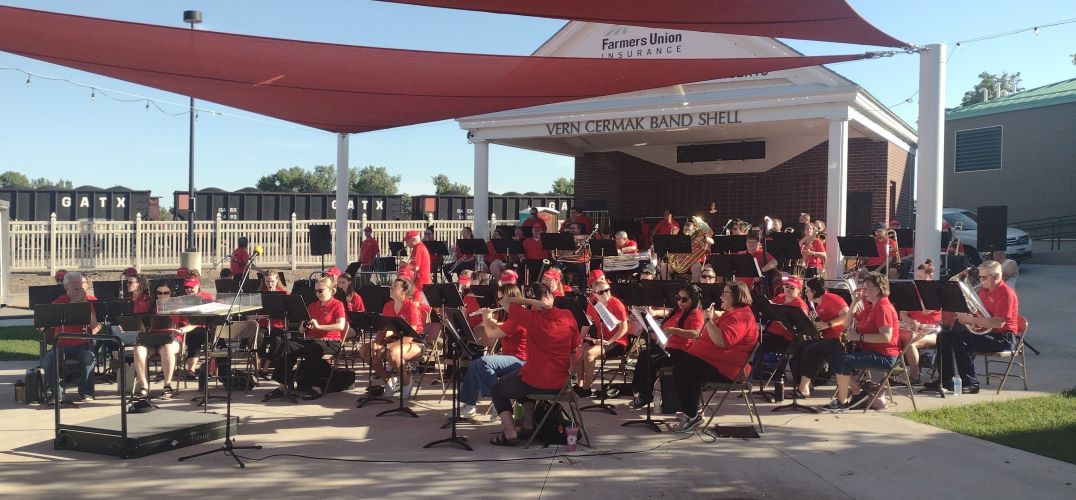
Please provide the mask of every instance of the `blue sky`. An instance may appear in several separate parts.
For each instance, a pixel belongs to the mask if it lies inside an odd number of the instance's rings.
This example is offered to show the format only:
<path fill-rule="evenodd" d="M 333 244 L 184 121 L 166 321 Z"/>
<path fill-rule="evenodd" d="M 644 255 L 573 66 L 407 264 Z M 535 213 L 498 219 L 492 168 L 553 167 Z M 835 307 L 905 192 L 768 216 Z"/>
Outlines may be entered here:
<path fill-rule="evenodd" d="M 71 85 L 34 78 L 29 87 L 22 73 L 0 69 L 0 171 L 19 170 L 30 177 L 65 178 L 75 183 L 151 190 L 170 206 L 172 192 L 187 186 L 187 118 L 145 109 L 145 103 L 119 103 Z M 227 2 L 107 0 L 55 1 L 0 0 L 5 5 L 181 27 L 183 9 L 202 10 L 205 30 L 361 45 L 430 50 L 527 55 L 554 33 L 563 21 L 423 8 L 362 0 L 301 2 L 233 0 Z M 196 137 L 196 186 L 235 189 L 253 185 L 259 177 L 293 165 L 308 167 L 335 162 L 334 135 L 204 102 L 199 106 L 228 113 L 228 117 L 200 113 Z M 918 44 L 957 41 L 1076 17 L 1076 1 L 913 1 L 890 2 L 854 0 L 850 3 L 867 19 L 893 36 Z M 459 182 L 472 183 L 472 148 L 454 121 L 447 121 L 351 136 L 351 166 L 382 165 L 403 177 L 402 190 L 411 194 L 432 194 L 431 176 L 442 173 Z M 1076 76 L 1069 54 L 1076 52 L 1076 23 L 950 48 L 947 106 L 956 105 L 981 71 L 1022 73 L 1024 87 L 1031 88 Z M 555 178 L 573 175 L 573 159 L 495 146 L 491 149 L 491 191 L 546 191 Z M 900 53 L 896 57 L 835 65 L 833 69 L 864 87 L 886 105 L 897 105 L 917 91 L 919 57 Z M 166 103 L 187 103 L 184 97 L 0 52 L 0 67 L 12 67 L 155 99 L 168 113 L 182 113 L 186 108 Z M 860 52 L 878 48 L 814 42 L 786 41 L 808 55 Z M 913 101 L 892 108 L 914 127 L 918 105 Z"/>

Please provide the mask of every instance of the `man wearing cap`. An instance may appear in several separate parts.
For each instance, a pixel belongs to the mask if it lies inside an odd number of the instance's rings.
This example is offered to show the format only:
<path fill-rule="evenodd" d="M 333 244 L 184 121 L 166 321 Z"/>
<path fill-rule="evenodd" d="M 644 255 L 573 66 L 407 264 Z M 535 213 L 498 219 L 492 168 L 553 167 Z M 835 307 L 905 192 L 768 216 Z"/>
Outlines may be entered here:
<path fill-rule="evenodd" d="M 56 356 L 60 353 L 63 358 L 76 359 L 80 362 L 80 377 L 78 387 L 78 400 L 93 399 L 95 386 L 93 373 L 96 363 L 91 341 L 79 339 L 65 338 L 55 340 L 54 347 L 46 352 L 41 360 L 47 385 L 51 387 L 55 378 Z M 80 272 L 67 273 L 65 270 L 61 280 L 66 293 L 53 300 L 52 304 L 66 304 L 96 301 L 96 298 L 87 293 L 88 281 Z M 69 325 L 54 328 L 52 333 L 84 333 L 97 334 L 100 328 L 94 309 L 90 308 L 90 323 L 83 325 Z M 46 335 L 46 343 L 51 341 L 53 337 Z M 60 391 L 62 395 L 62 376 Z"/>
<path fill-rule="evenodd" d="M 513 270 L 508 269 L 502 272 L 498 279 L 498 285 L 509 284 L 517 284 L 518 278 L 518 274 Z"/>
<path fill-rule="evenodd" d="M 764 352 L 778 352 L 783 353 L 787 351 L 793 340 L 793 335 L 781 321 L 772 321 L 763 333 L 759 351 Z M 801 309 L 806 315 L 809 311 L 809 307 L 802 298 L 803 283 L 799 277 L 791 275 L 785 277 L 781 286 L 782 290 L 773 300 L 773 304 L 795 306 Z"/>
<path fill-rule="evenodd" d="M 342 273 L 340 269 L 336 266 L 332 266 L 322 273 L 322 277 L 328 278 L 332 281 L 332 285 L 334 289 L 336 288 L 338 279 Z"/>
<path fill-rule="evenodd" d="M 405 235 L 404 242 L 410 249 L 411 263 L 416 271 L 414 283 L 416 297 L 422 290 L 423 286 L 432 283 L 431 274 L 431 265 L 430 254 L 424 243 L 420 239 L 420 233 L 416 230 L 411 230 Z"/>
<path fill-rule="evenodd" d="M 360 246 L 360 252 L 359 259 L 360 269 L 364 271 L 371 271 L 373 268 L 374 261 L 379 254 L 380 249 L 378 240 L 373 235 L 373 227 L 367 226 L 364 230 L 364 238 Z"/>
<path fill-rule="evenodd" d="M 244 276 L 248 264 L 250 260 L 250 255 L 247 249 L 249 242 L 248 237 L 240 237 L 238 240 L 238 246 L 232 253 L 230 259 L 230 268 L 233 278 L 240 281 Z M 259 272 L 263 270 L 255 266 L 250 266 L 250 269 Z"/>
<path fill-rule="evenodd" d="M 199 360 L 199 355 L 208 337 L 208 331 L 204 326 L 191 324 L 184 318 L 175 318 L 176 328 L 184 333 L 187 357 L 185 364 L 187 372 L 193 372 Z M 213 295 L 200 289 L 200 278 L 191 275 L 183 281 L 184 295 L 192 295 L 200 297 L 203 303 L 207 303 L 215 301 Z"/>

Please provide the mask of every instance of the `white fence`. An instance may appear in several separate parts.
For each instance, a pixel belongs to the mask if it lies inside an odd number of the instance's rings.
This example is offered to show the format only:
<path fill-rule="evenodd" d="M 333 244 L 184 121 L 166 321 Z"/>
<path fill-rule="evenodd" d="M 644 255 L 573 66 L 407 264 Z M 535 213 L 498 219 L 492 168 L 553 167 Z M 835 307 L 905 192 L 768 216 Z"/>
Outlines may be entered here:
<path fill-rule="evenodd" d="M 11 254 L 11 272 L 53 272 L 57 269 L 78 270 L 121 270 L 132 265 L 140 270 L 175 270 L 180 264 L 180 256 L 187 246 L 187 221 L 143 221 L 140 216 L 134 221 L 56 221 L 54 215 L 51 221 L 10 222 Z M 242 235 L 249 238 L 251 247 L 261 245 L 266 253 L 258 261 L 260 267 L 292 268 L 317 266 L 322 257 L 310 255 L 308 225 L 325 224 L 331 226 L 335 241 L 335 220 L 235 221 L 222 220 L 218 217 L 215 221 L 196 221 L 194 225 L 195 246 L 202 254 L 203 273 L 227 265 L 227 260 Z M 408 230 L 421 230 L 430 225 L 435 226 L 437 239 L 444 241 L 452 248 L 462 228 L 472 226 L 472 221 L 435 221 L 431 220 L 389 221 L 352 220 L 348 228 L 348 262 L 357 261 L 364 226 L 371 226 L 381 248 L 381 255 L 388 255 L 388 242 L 400 242 Z M 335 262 L 335 254 L 325 255 L 325 263 Z"/>

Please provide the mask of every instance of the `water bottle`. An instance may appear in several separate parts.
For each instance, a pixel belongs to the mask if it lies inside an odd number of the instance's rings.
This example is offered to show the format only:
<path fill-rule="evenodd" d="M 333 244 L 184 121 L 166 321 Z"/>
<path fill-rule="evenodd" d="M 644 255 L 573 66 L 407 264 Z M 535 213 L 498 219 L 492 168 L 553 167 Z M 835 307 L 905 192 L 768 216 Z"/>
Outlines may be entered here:
<path fill-rule="evenodd" d="M 775 402 L 783 402 L 784 398 L 784 386 L 783 377 L 778 377 L 775 382 L 774 389 L 775 389 L 774 396 Z"/>
<path fill-rule="evenodd" d="M 514 422 L 518 425 L 522 424 L 525 414 L 523 405 L 519 403 L 514 404 L 513 418 Z"/>
<path fill-rule="evenodd" d="M 574 426 L 570 426 L 565 429 L 567 434 L 566 439 L 566 452 L 572 452 L 576 451 L 577 447 L 578 434 L 579 428 Z"/>
<path fill-rule="evenodd" d="M 962 381 L 961 376 L 957 375 L 953 377 L 953 390 L 954 396 L 959 396 L 962 392 Z"/>

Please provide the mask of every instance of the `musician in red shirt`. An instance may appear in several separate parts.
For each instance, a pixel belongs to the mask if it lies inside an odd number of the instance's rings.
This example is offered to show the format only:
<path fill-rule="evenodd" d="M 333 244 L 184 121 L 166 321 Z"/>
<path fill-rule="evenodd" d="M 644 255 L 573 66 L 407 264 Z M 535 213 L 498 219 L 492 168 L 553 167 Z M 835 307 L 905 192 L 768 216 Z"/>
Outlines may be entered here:
<path fill-rule="evenodd" d="M 841 296 L 827 291 L 823 278 L 814 278 L 807 281 L 804 290 L 808 305 L 811 309 L 810 316 L 822 336 L 818 339 L 800 343 L 795 349 L 790 362 L 794 380 L 798 383 L 796 398 L 801 399 L 811 396 L 811 384 L 821 367 L 832 354 L 845 352 L 842 335 L 848 309 L 848 305 Z"/>
<path fill-rule="evenodd" d="M 581 343 L 579 328 L 570 310 L 553 308 L 554 296 L 545 284 L 535 283 L 531 289 L 537 300 L 509 297 L 502 299 L 501 306 L 508 308 L 508 320 L 500 326 L 487 325 L 490 332 L 511 331 L 521 327 L 527 330 L 526 364 L 517 371 L 502 377 L 495 383 L 491 391 L 491 399 L 502 424 L 502 432 L 490 442 L 495 445 L 510 446 L 515 444 L 518 438 L 513 419 L 512 400 L 523 401 L 524 407 L 523 433 L 533 432 L 535 428 L 534 413 L 534 402 L 526 398 L 529 394 L 559 392 L 569 380 L 569 367 L 573 352 Z"/>
<path fill-rule="evenodd" d="M 95 391 L 93 374 L 96 362 L 91 341 L 79 339 L 59 339 L 54 342 L 54 347 L 46 352 L 41 359 L 47 386 L 51 387 L 56 377 L 55 369 L 57 352 L 61 352 L 61 358 L 77 359 L 81 365 L 77 400 L 94 399 Z M 80 272 L 66 272 L 62 279 L 66 293 L 53 300 L 52 304 L 66 304 L 96 301 L 96 298 L 88 294 L 89 282 Z M 70 325 L 54 328 L 54 334 L 65 333 L 83 333 L 96 334 L 101 329 L 92 306 L 90 312 L 90 323 L 83 325 Z M 62 396 L 64 388 L 61 379 L 60 391 Z M 51 337 L 46 335 L 48 341 Z"/>
<path fill-rule="evenodd" d="M 299 389 L 307 391 L 302 400 L 311 400 L 319 398 L 323 395 L 323 385 L 331 370 L 331 366 L 323 357 L 337 352 L 343 339 L 346 323 L 344 304 L 334 298 L 335 289 L 330 278 L 320 278 L 315 282 L 314 287 L 317 300 L 311 303 L 307 308 L 310 320 L 300 325 L 300 332 L 304 335 L 304 339 L 287 341 L 281 355 L 273 360 L 273 378 L 280 386 L 266 395 L 267 399 L 283 396 L 285 390 L 285 381 L 296 381 Z M 300 365 L 294 372 L 292 367 L 297 359 Z"/>
<path fill-rule="evenodd" d="M 937 342 L 937 333 L 927 333 L 934 328 L 938 328 L 942 321 L 942 312 L 938 310 L 924 310 L 920 311 L 900 311 L 901 324 L 900 339 L 902 347 L 910 343 L 913 345 L 905 352 L 905 360 L 909 373 L 912 385 L 921 385 L 919 365 L 919 350 L 922 349 L 935 347 Z M 931 259 L 928 259 L 917 267 L 914 273 L 914 280 L 934 280 L 936 270 Z M 913 343 L 913 337 L 917 339 Z M 906 323 L 909 328 L 905 328 Z"/>
<path fill-rule="evenodd" d="M 496 240 L 504 240 L 504 235 L 500 229 L 494 229 L 491 233 L 491 238 L 486 243 L 487 249 L 487 253 L 484 258 L 491 275 L 498 276 L 503 272 L 509 262 L 508 257 L 504 254 L 497 252 L 493 242 Z"/>
<path fill-rule="evenodd" d="M 614 239 L 618 253 L 621 255 L 638 253 L 638 245 L 636 241 L 630 239 L 625 231 L 619 231 L 615 234 Z"/>
<path fill-rule="evenodd" d="M 524 220 L 521 227 L 542 227 L 544 230 L 546 227 L 546 223 L 539 216 L 539 209 L 533 206 L 530 210 L 530 217 Z"/>
<path fill-rule="evenodd" d="M 406 400 L 411 394 L 410 374 L 406 367 L 406 362 L 421 354 L 422 350 L 421 341 L 409 336 L 403 336 L 404 332 L 390 330 L 380 333 L 360 349 L 360 357 L 368 363 L 373 358 L 372 366 L 375 376 L 370 382 L 371 390 L 376 393 L 383 392 L 385 397 L 391 397 L 398 389 Z M 389 291 L 391 300 L 386 302 L 381 313 L 386 318 L 397 317 L 402 318 L 417 334 L 422 335 L 428 314 L 421 303 L 414 298 L 415 288 L 410 280 L 398 278 L 393 283 Z M 380 361 L 382 357 L 398 369 L 398 380 L 390 380 L 384 363 Z"/>
<path fill-rule="evenodd" d="M 857 289 L 853 302 L 849 307 L 849 315 L 855 314 L 856 331 L 850 333 L 852 340 L 858 340 L 860 351 L 846 353 L 836 352 L 829 358 L 829 364 L 837 379 L 837 393 L 835 399 L 821 408 L 829 412 L 842 412 L 857 408 L 866 403 L 870 395 L 867 391 L 861 391 L 851 375 L 857 369 L 872 369 L 889 370 L 894 364 L 901 351 L 899 344 L 899 317 L 894 307 L 889 300 L 889 279 L 880 273 L 871 272 L 864 279 L 861 287 Z M 858 391 L 851 399 L 847 398 L 851 389 Z M 860 304 L 864 307 L 859 313 L 855 312 Z"/>
<path fill-rule="evenodd" d="M 519 370 L 526 363 L 527 329 L 518 323 L 507 323 L 508 314 L 504 311 L 493 311 L 489 309 L 482 309 L 479 319 L 483 326 L 475 330 L 476 337 L 489 346 L 500 341 L 500 354 L 489 354 L 472 361 L 467 368 L 459 393 L 460 413 L 461 418 L 473 418 L 478 414 L 475 406 L 480 398 L 490 396 L 493 387 L 499 378 Z M 496 299 L 499 303 L 507 297 L 514 298 L 523 298 L 522 291 L 514 284 L 506 284 L 498 286 Z"/>
<path fill-rule="evenodd" d="M 573 388 L 580 397 L 591 396 L 591 388 L 596 375 L 595 370 L 601 358 L 616 358 L 622 356 L 627 352 L 629 344 L 628 329 L 629 325 L 627 307 L 617 298 L 613 296 L 610 284 L 602 277 L 591 282 L 592 294 L 587 306 L 586 313 L 593 325 L 583 327 L 581 333 L 584 339 L 583 351 L 579 358 L 579 367 L 577 371 L 582 376 L 579 385 Z M 597 311 L 598 303 L 605 307 L 617 323 L 611 330 Z"/>
<path fill-rule="evenodd" d="M 816 228 L 811 224 L 804 224 L 802 229 L 803 235 L 800 241 L 800 247 L 805 268 L 806 277 L 822 276 L 824 272 L 826 257 L 826 251 L 825 244 L 822 240 L 818 238 Z"/>
<path fill-rule="evenodd" d="M 962 379 L 962 393 L 973 394 L 980 390 L 972 357 L 973 352 L 999 352 L 1013 349 L 1019 329 L 1019 303 L 1015 292 L 1004 282 L 1001 266 L 995 261 L 985 261 L 978 268 L 981 285 L 978 295 L 989 317 L 981 317 L 966 313 L 954 313 L 958 324 L 951 330 L 941 332 L 937 338 L 938 354 L 944 361 L 955 358 L 956 372 Z M 952 390 L 952 382 L 954 375 L 953 363 L 942 362 L 941 382 L 947 390 Z M 969 325 L 978 329 L 989 329 L 988 333 L 978 335 L 968 330 Z M 928 388 L 937 388 L 937 381 L 923 385 Z"/>
<path fill-rule="evenodd" d="M 584 234 L 588 233 L 594 229 L 594 222 L 590 217 L 586 215 L 577 207 L 573 206 L 569 211 L 569 215 L 562 223 L 560 227 L 560 231 L 567 231 L 569 224 L 580 224 L 580 232 Z"/>
<path fill-rule="evenodd" d="M 700 304 L 702 297 L 702 291 L 693 284 L 686 284 L 677 293 L 677 309 L 666 317 L 661 326 L 668 340 L 664 350 L 669 355 L 656 361 L 653 355 L 662 349 L 657 345 L 657 340 L 651 339 L 647 348 L 640 352 L 632 383 L 635 395 L 630 405 L 634 409 L 643 408 L 653 400 L 653 388 L 660 368 L 675 365 L 682 361 L 694 341 L 699 335 L 703 327 L 704 317 Z M 652 315 L 659 315 L 659 311 L 650 310 Z"/>
<path fill-rule="evenodd" d="M 747 250 L 743 253 L 752 255 L 755 259 L 761 272 L 765 275 L 765 273 L 777 268 L 779 262 L 768 252 L 764 253 L 759 238 L 758 233 L 750 233 L 746 239 L 746 246 Z M 737 280 L 751 287 L 755 284 L 758 278 L 742 277 L 737 277 Z"/>
<path fill-rule="evenodd" d="M 414 286 L 414 294 L 420 294 L 424 285 L 432 284 L 431 271 L 431 261 L 430 254 L 426 246 L 420 239 L 420 233 L 416 230 L 411 230 L 405 236 L 404 243 L 410 248 L 411 264 L 416 270 Z"/>
<path fill-rule="evenodd" d="M 679 224 L 674 220 L 672 212 L 670 210 L 666 209 L 663 214 L 663 219 L 655 225 L 650 234 L 653 235 L 677 234 L 680 228 Z"/>
<path fill-rule="evenodd" d="M 197 365 L 208 337 L 208 329 L 203 325 L 195 325 L 185 321 L 183 325 L 178 327 L 185 335 L 186 351 L 185 369 L 192 375 Z M 192 276 L 186 279 L 183 283 L 184 295 L 194 295 L 200 297 L 203 303 L 207 303 L 215 301 L 213 295 L 200 289 L 200 278 Z"/>
<path fill-rule="evenodd" d="M 176 358 L 184 341 L 184 336 L 181 331 L 179 334 L 172 337 L 170 342 L 154 346 L 149 346 L 139 343 L 134 348 L 134 365 L 136 376 L 141 388 L 138 395 L 143 399 L 149 398 L 150 383 L 147 377 L 149 356 L 156 354 L 160 356 L 163 379 L 163 388 L 160 399 L 170 399 L 174 397 L 175 391 L 171 385 L 175 370 Z M 167 281 L 162 280 L 155 283 L 153 290 L 153 295 L 147 303 L 147 312 L 156 313 L 158 310 L 157 301 L 171 297 L 171 290 Z M 172 316 L 173 327 L 189 325 L 185 317 Z"/>
<path fill-rule="evenodd" d="M 766 328 L 762 336 L 760 352 L 777 352 L 782 353 L 786 352 L 794 339 L 792 333 L 779 321 L 772 321 Z M 809 312 L 809 308 L 802 298 L 802 280 L 798 277 L 793 275 L 786 278 L 781 286 L 783 291 L 774 298 L 773 304 L 795 306 L 801 309 L 805 314 Z"/>
<path fill-rule="evenodd" d="M 538 225 L 532 227 L 532 237 L 524 240 L 523 242 L 525 265 L 528 272 L 527 280 L 530 282 L 536 281 L 540 279 L 539 273 L 541 272 L 544 260 L 551 259 L 551 252 L 543 249 L 541 241 L 541 235 L 544 231 L 544 226 Z"/>
<path fill-rule="evenodd" d="M 380 251 L 379 241 L 373 235 L 373 227 L 367 226 L 364 230 L 364 237 L 360 246 L 360 252 L 359 259 L 360 269 L 364 271 L 371 271 L 375 260 L 378 256 Z"/>
<path fill-rule="evenodd" d="M 238 240 L 238 247 L 232 252 L 230 260 L 230 270 L 234 279 L 238 280 L 242 278 L 245 271 L 250 260 L 250 255 L 247 249 L 249 242 L 247 237 L 240 237 Z M 262 272 L 262 270 L 256 266 L 250 266 L 250 270 L 258 272 Z"/>
<path fill-rule="evenodd" d="M 751 309 L 752 298 L 748 288 L 744 283 L 732 282 L 725 286 L 721 296 L 721 310 L 705 315 L 705 326 L 682 360 L 674 366 L 673 375 L 684 417 L 673 430 L 682 433 L 690 432 L 701 422 L 702 416 L 698 411 L 702 382 L 715 382 L 730 383 L 735 381 L 750 354 L 760 339 L 754 313 Z M 751 366 L 747 366 L 749 376 Z"/>
<path fill-rule="evenodd" d="M 879 223 L 875 225 L 874 232 L 874 240 L 878 256 L 876 257 L 868 257 L 866 261 L 867 267 L 876 272 L 884 272 L 887 260 L 887 256 L 892 268 L 899 266 L 899 252 L 896 241 L 887 236 L 887 225 Z"/>

